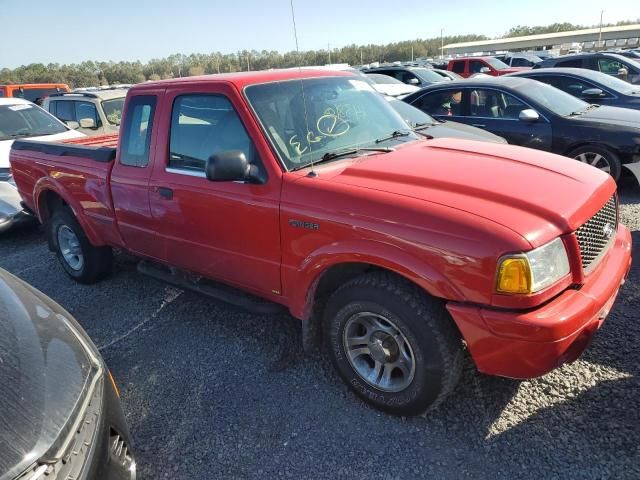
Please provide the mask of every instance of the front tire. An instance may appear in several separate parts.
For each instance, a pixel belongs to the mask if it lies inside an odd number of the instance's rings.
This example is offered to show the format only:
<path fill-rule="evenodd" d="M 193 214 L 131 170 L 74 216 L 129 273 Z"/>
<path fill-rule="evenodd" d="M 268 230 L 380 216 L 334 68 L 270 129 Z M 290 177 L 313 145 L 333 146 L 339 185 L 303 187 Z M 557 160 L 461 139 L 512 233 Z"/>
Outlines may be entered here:
<path fill-rule="evenodd" d="M 102 278 L 111 271 L 112 263 L 112 251 L 110 247 L 96 247 L 91 244 L 71 210 L 67 207 L 55 209 L 50 222 L 50 237 L 57 257 L 67 274 L 78 282 L 87 284 L 94 283 Z"/>
<path fill-rule="evenodd" d="M 587 164 L 589 164 L 606 172 L 617 182 L 621 173 L 621 162 L 617 154 L 608 149 L 608 148 L 596 145 L 585 145 L 574 150 L 568 155 L 569 157 Z"/>
<path fill-rule="evenodd" d="M 460 336 L 442 303 L 428 296 L 416 286 L 406 280 L 392 274 L 376 272 L 355 278 L 335 291 L 329 299 L 324 314 L 325 339 L 331 360 L 343 379 L 356 394 L 375 407 L 393 414 L 408 416 L 419 414 L 440 404 L 453 390 L 459 380 L 462 367 L 462 352 Z"/>

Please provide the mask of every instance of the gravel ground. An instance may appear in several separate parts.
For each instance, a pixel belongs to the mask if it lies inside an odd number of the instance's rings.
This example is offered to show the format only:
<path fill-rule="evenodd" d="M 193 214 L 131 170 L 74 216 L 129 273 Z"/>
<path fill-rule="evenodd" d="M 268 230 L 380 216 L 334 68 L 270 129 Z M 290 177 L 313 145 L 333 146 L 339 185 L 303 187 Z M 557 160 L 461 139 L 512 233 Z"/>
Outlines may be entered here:
<path fill-rule="evenodd" d="M 36 229 L 23 229 L 0 237 L 0 265 L 42 290 L 74 314 L 99 347 L 121 388 L 123 407 L 135 441 L 140 479 L 279 478 L 404 478 L 595 478 L 640 478 L 640 354 L 636 342 L 640 337 L 640 267 L 636 264 L 607 321 L 581 359 L 534 381 L 519 382 L 479 375 L 468 365 L 458 388 L 446 404 L 424 418 L 395 418 L 371 409 L 350 393 L 321 354 L 306 355 L 302 352 L 300 323 L 287 316 L 258 316 L 189 292 L 184 292 L 136 273 L 134 260 L 119 258 L 115 273 L 98 286 L 80 286 L 65 276 Z M 622 186 L 622 220 L 634 230 L 634 258 L 640 257 L 640 189 L 634 185 Z"/>

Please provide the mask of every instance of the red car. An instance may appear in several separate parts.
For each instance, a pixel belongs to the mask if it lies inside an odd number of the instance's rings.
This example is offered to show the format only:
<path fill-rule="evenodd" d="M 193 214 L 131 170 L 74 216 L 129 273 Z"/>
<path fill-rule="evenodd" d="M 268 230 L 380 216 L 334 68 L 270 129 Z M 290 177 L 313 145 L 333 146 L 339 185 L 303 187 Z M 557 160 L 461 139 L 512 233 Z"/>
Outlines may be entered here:
<path fill-rule="evenodd" d="M 136 85 L 127 95 L 119 141 L 115 137 L 89 138 L 63 144 L 16 141 L 10 154 L 15 181 L 25 203 L 47 227 L 49 244 L 68 274 L 79 282 L 94 282 L 110 272 L 113 248 L 124 249 L 143 258 L 140 271 L 262 313 L 279 304 L 301 321 L 306 346 L 322 340 L 342 378 L 360 397 L 383 410 L 404 415 L 416 414 L 442 401 L 458 382 L 465 348 L 481 372 L 515 378 L 534 378 L 578 357 L 605 319 L 631 266 L 630 232 L 618 222 L 616 183 L 605 172 L 564 157 L 509 145 L 429 137 L 427 125 L 413 130 L 368 83 L 346 72 L 284 70 L 194 77 Z"/>
<path fill-rule="evenodd" d="M 450 60 L 447 67 L 447 70 L 454 72 L 465 78 L 480 73 L 492 76 L 499 76 L 522 71 L 530 70 L 532 67 L 511 67 L 500 60 L 489 56 L 484 57 L 474 57 L 458 58 Z"/>

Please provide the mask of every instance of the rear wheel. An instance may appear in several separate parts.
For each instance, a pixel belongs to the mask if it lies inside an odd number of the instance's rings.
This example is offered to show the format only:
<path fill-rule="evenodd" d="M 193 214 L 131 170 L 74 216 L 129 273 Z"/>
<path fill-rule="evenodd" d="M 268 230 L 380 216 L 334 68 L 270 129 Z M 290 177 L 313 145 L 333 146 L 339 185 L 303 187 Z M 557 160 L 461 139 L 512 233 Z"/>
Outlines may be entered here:
<path fill-rule="evenodd" d="M 374 273 L 361 276 L 340 287 L 330 298 L 325 309 L 324 324 L 330 357 L 341 376 L 355 393 L 372 405 L 390 413 L 401 415 L 416 415 L 438 405 L 453 390 L 459 379 L 462 365 L 462 353 L 460 337 L 442 303 L 428 296 L 416 286 L 401 278 L 388 273 Z"/>
<path fill-rule="evenodd" d="M 568 156 L 584 163 L 589 164 L 610 174 L 612 178 L 616 181 L 619 179 L 621 172 L 621 163 L 619 158 L 616 154 L 605 147 L 594 145 L 586 145 L 571 152 Z"/>
<path fill-rule="evenodd" d="M 112 251 L 110 247 L 94 247 L 89 241 L 71 210 L 67 207 L 62 207 L 55 210 L 50 221 L 50 237 L 53 242 L 54 250 L 61 264 L 69 276 L 81 283 L 94 283 L 111 271 L 112 261 Z"/>

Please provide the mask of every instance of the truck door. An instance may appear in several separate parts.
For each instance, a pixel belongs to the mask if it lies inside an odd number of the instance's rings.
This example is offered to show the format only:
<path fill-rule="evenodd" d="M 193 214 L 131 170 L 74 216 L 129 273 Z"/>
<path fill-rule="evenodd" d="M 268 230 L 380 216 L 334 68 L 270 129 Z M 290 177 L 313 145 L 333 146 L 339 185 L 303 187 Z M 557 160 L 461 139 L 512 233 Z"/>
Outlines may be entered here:
<path fill-rule="evenodd" d="M 156 225 L 151 213 L 149 202 L 149 182 L 152 166 L 149 160 L 155 153 L 155 139 L 157 135 L 155 122 L 157 105 L 162 91 L 151 91 L 147 90 L 128 98 L 123 124 L 120 131 L 120 142 L 114 167 L 111 176 L 111 189 L 116 218 L 121 236 L 128 248 L 139 255 L 163 259 L 164 255 L 163 246 L 155 232 Z"/>
<path fill-rule="evenodd" d="M 167 140 L 158 146 L 151 183 L 150 202 L 156 230 L 166 244 L 166 261 L 177 266 L 267 296 L 280 294 L 280 239 L 279 226 L 280 172 L 268 175 L 256 144 L 261 140 L 262 150 L 266 150 L 264 140 L 232 86 L 224 83 L 210 84 L 201 85 L 196 92 L 193 85 L 177 86 L 167 90 L 164 103 L 167 107 L 159 136 Z M 265 181 L 260 184 L 236 182 L 213 182 L 206 179 L 205 172 L 206 161 L 211 155 L 230 150 L 240 150 L 260 171 Z"/>

